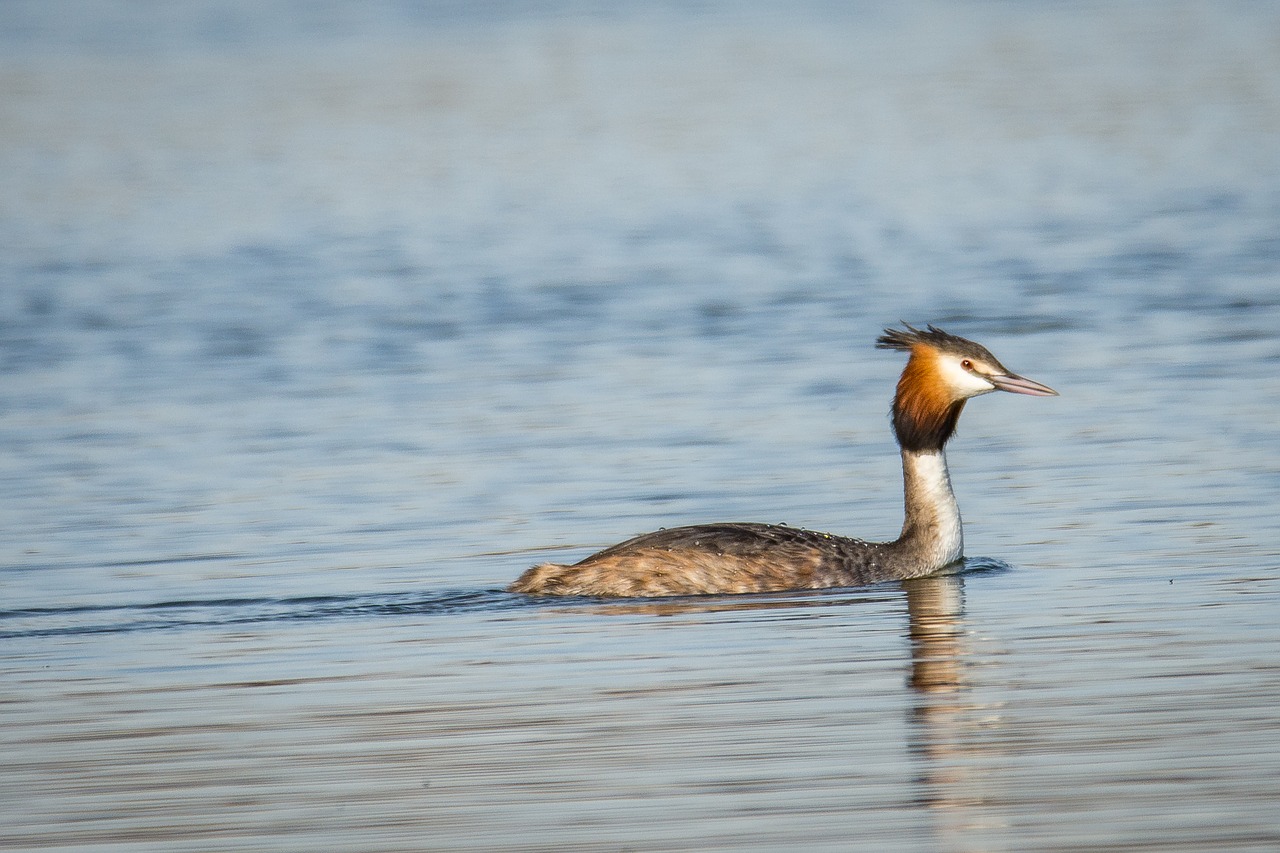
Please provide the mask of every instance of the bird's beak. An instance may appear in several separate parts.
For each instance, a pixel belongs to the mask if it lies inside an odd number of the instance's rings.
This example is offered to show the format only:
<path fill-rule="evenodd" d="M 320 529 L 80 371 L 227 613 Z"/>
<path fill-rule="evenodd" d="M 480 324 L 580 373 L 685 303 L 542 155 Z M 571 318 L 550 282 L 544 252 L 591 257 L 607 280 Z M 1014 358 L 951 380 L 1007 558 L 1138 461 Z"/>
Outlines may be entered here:
<path fill-rule="evenodd" d="M 985 376 L 998 390 L 1034 396 L 1057 396 L 1059 393 L 1047 386 L 1014 374 L 998 374 Z"/>

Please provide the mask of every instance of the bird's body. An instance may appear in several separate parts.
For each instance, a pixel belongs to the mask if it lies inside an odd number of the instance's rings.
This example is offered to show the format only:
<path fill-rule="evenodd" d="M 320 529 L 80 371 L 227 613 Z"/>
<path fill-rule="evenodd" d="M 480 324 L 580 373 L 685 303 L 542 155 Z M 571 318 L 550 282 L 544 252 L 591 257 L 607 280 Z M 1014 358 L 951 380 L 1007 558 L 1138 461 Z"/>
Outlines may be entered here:
<path fill-rule="evenodd" d="M 1044 397 L 1057 392 L 1009 372 L 983 347 L 930 326 L 925 332 L 908 326 L 904 330 L 889 329 L 877 340 L 878 347 L 911 352 L 911 356 L 899 381 L 892 410 L 894 430 L 903 454 L 905 521 L 900 537 L 890 542 L 871 542 L 780 525 L 729 523 L 670 528 L 639 536 L 593 554 L 574 565 L 544 564 L 528 569 L 509 589 L 527 594 L 629 597 L 743 593 L 853 586 L 930 575 L 956 563 L 964 555 L 961 519 L 949 478 L 944 451 L 966 399 L 998 389 Z"/>

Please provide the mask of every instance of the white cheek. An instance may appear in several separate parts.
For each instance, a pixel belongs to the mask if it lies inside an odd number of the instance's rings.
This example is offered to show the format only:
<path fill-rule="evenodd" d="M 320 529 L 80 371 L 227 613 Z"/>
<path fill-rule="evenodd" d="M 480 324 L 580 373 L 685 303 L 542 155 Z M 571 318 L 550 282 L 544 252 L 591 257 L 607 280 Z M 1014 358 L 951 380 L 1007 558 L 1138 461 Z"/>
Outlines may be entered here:
<path fill-rule="evenodd" d="M 941 370 L 942 376 L 954 393 L 961 396 L 970 397 L 991 392 L 997 389 L 993 384 L 980 376 L 966 370 L 956 361 L 944 359 L 941 364 Z"/>

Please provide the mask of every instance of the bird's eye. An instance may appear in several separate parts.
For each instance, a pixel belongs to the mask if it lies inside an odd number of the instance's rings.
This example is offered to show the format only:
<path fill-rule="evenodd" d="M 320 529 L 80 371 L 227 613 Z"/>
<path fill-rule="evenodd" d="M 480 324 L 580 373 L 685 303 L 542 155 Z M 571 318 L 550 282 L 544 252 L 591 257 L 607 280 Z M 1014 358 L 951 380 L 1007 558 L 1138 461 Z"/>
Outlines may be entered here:
<path fill-rule="evenodd" d="M 972 371 L 974 368 L 973 362 L 968 359 L 963 359 L 961 363 L 962 368 L 968 371 Z"/>

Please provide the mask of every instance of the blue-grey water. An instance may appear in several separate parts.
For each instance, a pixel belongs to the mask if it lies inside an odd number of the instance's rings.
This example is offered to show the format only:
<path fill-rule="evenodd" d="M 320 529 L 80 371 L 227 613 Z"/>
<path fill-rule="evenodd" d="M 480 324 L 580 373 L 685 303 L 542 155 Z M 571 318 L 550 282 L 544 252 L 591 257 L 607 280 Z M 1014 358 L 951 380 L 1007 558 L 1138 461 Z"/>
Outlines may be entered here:
<path fill-rule="evenodd" d="M 0 3 L 0 849 L 19 850 L 497 850 L 1270 851 L 1280 847 L 1280 6 L 1263 2 L 656 3 L 58 3 Z M 637 532 L 696 521 L 756 520 L 890 539 L 901 522 L 900 470 L 885 415 L 901 356 L 872 348 L 882 326 L 931 322 L 985 343 L 1011 368 L 1060 389 L 1056 400 L 994 395 L 972 401 L 949 452 L 971 560 L 960 576 L 850 590 L 641 602 L 539 601 L 501 591 L 531 562 L 576 558 Z"/>

